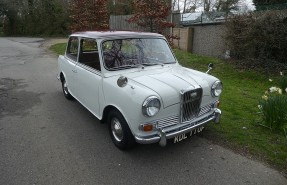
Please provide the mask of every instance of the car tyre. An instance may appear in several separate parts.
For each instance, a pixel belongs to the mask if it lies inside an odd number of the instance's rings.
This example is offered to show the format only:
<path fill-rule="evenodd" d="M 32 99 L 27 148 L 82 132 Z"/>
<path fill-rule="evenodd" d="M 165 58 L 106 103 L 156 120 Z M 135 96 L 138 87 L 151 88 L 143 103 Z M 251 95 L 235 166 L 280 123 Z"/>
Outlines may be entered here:
<path fill-rule="evenodd" d="M 67 83 L 64 77 L 63 77 L 61 81 L 62 83 L 62 90 L 65 97 L 69 100 L 73 100 L 74 98 L 73 97 L 69 92 L 68 88 Z"/>
<path fill-rule="evenodd" d="M 120 112 L 116 110 L 113 110 L 109 113 L 107 123 L 108 121 L 108 126 L 110 135 L 115 146 L 122 150 L 125 150 L 130 149 L 134 147 L 136 143 L 133 135 L 126 121 Z"/>

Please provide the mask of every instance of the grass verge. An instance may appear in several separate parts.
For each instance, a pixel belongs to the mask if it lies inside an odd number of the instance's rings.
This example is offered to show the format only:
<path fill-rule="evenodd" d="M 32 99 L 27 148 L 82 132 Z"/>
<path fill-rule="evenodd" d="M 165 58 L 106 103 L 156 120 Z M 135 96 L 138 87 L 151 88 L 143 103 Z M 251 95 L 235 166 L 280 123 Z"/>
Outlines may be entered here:
<path fill-rule="evenodd" d="M 258 125 L 260 119 L 257 113 L 258 111 L 258 102 L 264 92 L 273 85 L 264 74 L 254 71 L 239 70 L 227 61 L 213 58 L 194 55 L 190 53 L 184 52 L 179 50 L 175 50 L 176 57 L 183 66 L 201 71 L 206 71 L 208 63 L 214 63 L 215 67 L 210 73 L 218 78 L 223 82 L 224 90 L 221 99 L 221 108 L 223 112 L 221 123 L 217 125 L 211 124 L 208 125 L 204 135 L 207 138 L 218 144 L 228 147 L 248 157 L 257 159 L 265 162 L 287 175 L 287 141 L 283 133 L 275 133 Z M 61 43 L 50 47 L 51 50 L 58 54 L 63 54 L 66 47 L 66 43 Z"/>
<path fill-rule="evenodd" d="M 65 53 L 66 47 L 67 46 L 66 43 L 60 43 L 52 45 L 49 49 L 51 50 L 55 53 L 59 55 L 63 55 Z"/>
<path fill-rule="evenodd" d="M 208 57 L 197 56 L 183 51 L 175 50 L 177 58 L 183 66 L 206 72 L 208 63 L 215 63 L 215 68 L 209 74 L 216 76 L 223 82 L 224 90 L 221 99 L 221 108 L 223 112 L 221 123 L 217 125 L 209 124 L 204 134 L 204 136 L 218 144 L 226 146 L 246 156 L 267 162 L 270 165 L 287 174 L 287 141 L 283 133 L 275 133 L 258 125 L 260 118 L 257 113 L 258 111 L 258 101 L 266 90 L 272 86 L 274 86 L 264 74 L 254 71 L 239 70 L 233 65 L 225 61 Z"/>

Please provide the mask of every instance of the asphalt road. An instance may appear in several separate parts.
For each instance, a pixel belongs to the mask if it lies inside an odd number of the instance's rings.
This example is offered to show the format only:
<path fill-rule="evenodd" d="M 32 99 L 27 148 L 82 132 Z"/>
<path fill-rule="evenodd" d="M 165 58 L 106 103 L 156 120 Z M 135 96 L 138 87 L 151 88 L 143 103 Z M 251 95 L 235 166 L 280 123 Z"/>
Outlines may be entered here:
<path fill-rule="evenodd" d="M 169 144 L 164 149 L 156 145 L 141 145 L 130 151 L 124 152 L 117 149 L 113 144 L 108 133 L 107 125 L 99 123 L 97 119 L 76 101 L 67 101 L 62 94 L 60 83 L 56 80 L 57 68 L 57 57 L 39 46 L 43 43 L 43 39 L 27 38 L 0 38 L 0 185 L 18 185 L 49 184 L 53 185 L 64 184 L 70 185 L 77 184 L 92 184 L 96 185 L 109 184 L 121 184 L 125 185 L 132 184 L 190 184 L 210 184 L 214 185 L 235 184 L 286 185 L 287 181 L 280 173 L 258 162 L 253 161 L 224 148 L 213 144 L 209 141 L 199 137 L 193 137 L 176 144 Z"/>

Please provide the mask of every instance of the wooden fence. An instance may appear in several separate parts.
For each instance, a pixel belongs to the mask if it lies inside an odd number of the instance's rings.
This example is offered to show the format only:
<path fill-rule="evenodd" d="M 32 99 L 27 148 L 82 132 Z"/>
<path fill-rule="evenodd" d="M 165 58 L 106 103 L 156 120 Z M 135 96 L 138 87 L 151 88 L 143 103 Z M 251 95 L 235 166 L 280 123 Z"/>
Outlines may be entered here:
<path fill-rule="evenodd" d="M 134 23 L 129 23 L 128 20 L 134 15 L 123 15 L 117 16 L 111 15 L 109 24 L 110 26 L 110 30 L 119 30 L 136 31 L 144 31 L 143 29 L 136 24 Z"/>
<path fill-rule="evenodd" d="M 111 15 L 109 20 L 110 30 L 119 30 L 136 31 L 148 31 L 134 23 L 129 23 L 128 20 L 134 15 L 116 15 L 118 16 Z M 177 14 L 173 14 L 173 23 L 175 23 L 176 27 L 179 27 L 180 18 L 180 14 L 176 13 Z M 171 20 L 170 15 L 167 19 L 167 20 Z"/>

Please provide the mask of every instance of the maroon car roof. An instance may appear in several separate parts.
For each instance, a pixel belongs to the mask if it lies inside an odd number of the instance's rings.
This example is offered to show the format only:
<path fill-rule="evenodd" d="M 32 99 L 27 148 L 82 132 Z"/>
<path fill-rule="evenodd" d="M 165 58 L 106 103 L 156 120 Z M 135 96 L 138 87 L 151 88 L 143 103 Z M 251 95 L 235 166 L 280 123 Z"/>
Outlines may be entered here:
<path fill-rule="evenodd" d="M 126 37 L 124 38 L 133 37 L 141 38 L 144 37 L 163 37 L 163 35 L 155 33 L 145 32 L 141 32 L 123 31 L 87 31 L 83 32 L 77 32 L 72 34 L 71 36 L 79 36 L 83 37 L 98 38 L 102 38 L 119 37 Z"/>

